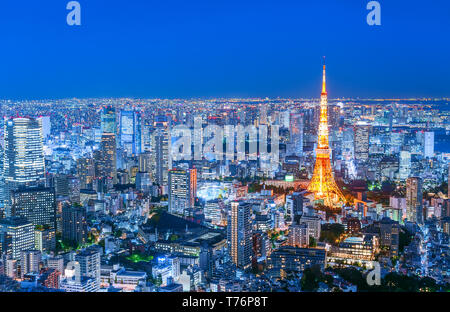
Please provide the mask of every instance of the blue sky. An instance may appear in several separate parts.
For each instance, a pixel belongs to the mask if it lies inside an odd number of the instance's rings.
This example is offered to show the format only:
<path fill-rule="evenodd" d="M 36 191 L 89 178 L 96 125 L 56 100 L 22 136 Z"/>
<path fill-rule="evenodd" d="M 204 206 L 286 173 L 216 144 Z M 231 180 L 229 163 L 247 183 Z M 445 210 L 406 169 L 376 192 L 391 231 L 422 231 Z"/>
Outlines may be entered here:
<path fill-rule="evenodd" d="M 450 3 L 444 0 L 428 1 L 408 0 L 381 0 L 382 26 L 372 28 L 366 24 L 366 0 L 322 0 L 318 1 L 254 0 L 79 0 L 82 7 L 82 27 L 71 27 L 66 24 L 66 0 L 46 0 L 32 1 L 2 0 L 0 4 L 0 98 L 23 99 L 82 97 L 158 97 L 171 98 L 252 96 L 285 97 L 317 97 L 320 92 L 321 64 L 323 54 L 327 56 L 329 97 L 381 97 L 450 96 Z"/>

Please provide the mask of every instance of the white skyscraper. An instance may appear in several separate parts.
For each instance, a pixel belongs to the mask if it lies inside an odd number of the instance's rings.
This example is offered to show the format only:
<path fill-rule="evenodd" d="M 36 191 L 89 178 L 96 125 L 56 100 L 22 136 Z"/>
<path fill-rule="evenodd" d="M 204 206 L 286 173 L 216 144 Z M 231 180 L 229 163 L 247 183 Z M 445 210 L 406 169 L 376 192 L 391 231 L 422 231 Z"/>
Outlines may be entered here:
<path fill-rule="evenodd" d="M 10 216 L 10 209 L 11 203 L 10 192 L 21 186 L 39 185 L 45 183 L 45 163 L 43 147 L 43 137 L 42 120 L 38 119 L 24 118 L 14 118 L 6 121 L 4 135 L 5 144 L 4 149 L 4 161 L 3 174 L 5 181 L 5 198 L 6 216 Z"/>
<path fill-rule="evenodd" d="M 399 169 L 399 179 L 405 180 L 406 179 L 410 176 L 411 172 L 411 156 L 410 152 L 406 151 L 402 151 L 401 150 L 399 164 L 400 162 Z"/>
<path fill-rule="evenodd" d="M 424 157 L 431 158 L 434 156 L 434 132 L 425 132 L 424 145 Z"/>

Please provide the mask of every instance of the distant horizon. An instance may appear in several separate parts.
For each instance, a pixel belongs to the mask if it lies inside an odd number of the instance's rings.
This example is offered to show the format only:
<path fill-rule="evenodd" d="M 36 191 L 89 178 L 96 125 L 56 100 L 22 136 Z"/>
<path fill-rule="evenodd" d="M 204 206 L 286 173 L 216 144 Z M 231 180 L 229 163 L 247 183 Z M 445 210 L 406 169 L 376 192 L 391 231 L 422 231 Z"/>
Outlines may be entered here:
<path fill-rule="evenodd" d="M 269 100 L 320 100 L 320 96 L 314 97 L 240 97 L 185 97 L 173 98 L 143 97 L 111 97 L 105 96 L 103 97 L 78 97 L 56 98 L 30 98 L 22 99 L 0 98 L 0 101 L 21 102 L 29 102 L 58 101 L 81 100 L 102 100 L 106 99 L 111 100 L 149 100 L 153 101 L 162 100 L 175 101 L 179 100 L 186 101 L 203 101 L 236 100 L 259 100 L 264 101 Z M 450 96 L 446 97 L 387 97 L 386 98 L 380 97 L 329 97 L 329 101 L 339 100 L 343 100 L 347 101 L 352 100 L 385 101 L 450 101 Z"/>

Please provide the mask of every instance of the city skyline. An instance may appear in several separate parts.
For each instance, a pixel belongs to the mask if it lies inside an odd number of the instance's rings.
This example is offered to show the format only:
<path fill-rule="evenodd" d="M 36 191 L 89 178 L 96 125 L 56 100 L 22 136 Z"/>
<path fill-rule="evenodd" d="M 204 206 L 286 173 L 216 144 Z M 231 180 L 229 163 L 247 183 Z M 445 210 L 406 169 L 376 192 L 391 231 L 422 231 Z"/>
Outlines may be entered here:
<path fill-rule="evenodd" d="M 272 293 L 298 293 L 289 297 L 298 302 L 300 292 L 310 301 L 313 293 L 450 292 L 450 84 L 448 54 L 449 4 L 366 0 L 344 4 L 338 0 L 314 2 L 282 0 L 181 1 L 43 0 L 24 5 L 13 2 L 0 5 L 0 34 L 4 48 L 0 50 L 0 167 L 0 292 L 39 293 L 151 293 L 168 308 L 233 308 L 269 308 L 281 308 Z M 165 300 L 162 293 L 182 293 Z"/>

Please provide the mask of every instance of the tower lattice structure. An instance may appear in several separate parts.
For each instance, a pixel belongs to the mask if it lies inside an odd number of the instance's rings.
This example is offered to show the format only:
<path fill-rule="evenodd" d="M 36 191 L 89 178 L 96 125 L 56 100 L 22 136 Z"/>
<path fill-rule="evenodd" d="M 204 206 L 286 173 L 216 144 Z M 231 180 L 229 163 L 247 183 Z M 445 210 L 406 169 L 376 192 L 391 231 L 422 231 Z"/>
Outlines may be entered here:
<path fill-rule="evenodd" d="M 316 158 L 313 176 L 307 190 L 315 194 L 315 200 L 323 200 L 323 204 L 330 207 L 334 207 L 341 202 L 345 202 L 345 198 L 335 181 L 331 165 L 330 156 L 329 140 L 328 135 L 327 107 L 328 99 L 327 101 L 326 78 L 326 68 L 323 64 L 323 79 L 320 106 L 320 116 L 318 140 L 318 145 L 316 151 Z"/>

